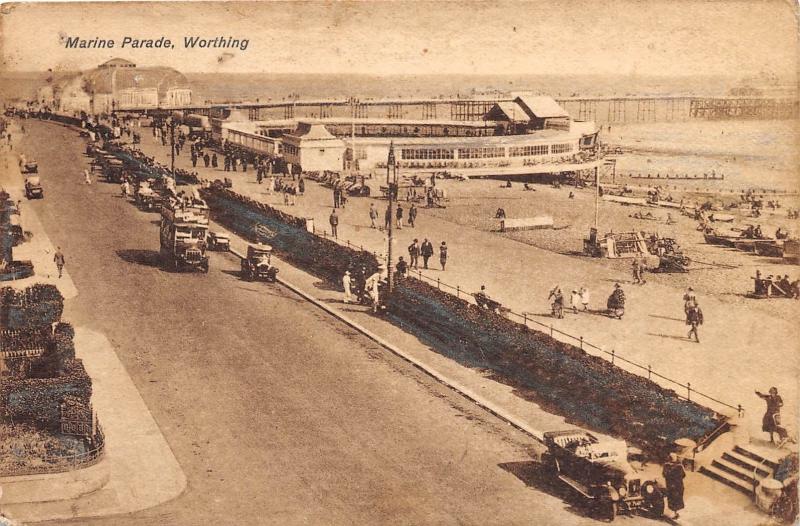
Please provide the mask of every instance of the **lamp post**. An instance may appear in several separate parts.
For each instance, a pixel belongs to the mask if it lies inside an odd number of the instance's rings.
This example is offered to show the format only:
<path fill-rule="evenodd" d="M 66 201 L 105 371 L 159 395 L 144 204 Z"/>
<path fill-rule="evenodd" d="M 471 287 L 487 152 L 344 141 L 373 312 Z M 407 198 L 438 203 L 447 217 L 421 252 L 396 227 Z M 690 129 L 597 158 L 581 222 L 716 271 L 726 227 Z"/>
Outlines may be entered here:
<path fill-rule="evenodd" d="M 173 179 L 177 179 L 175 177 L 175 132 L 174 115 L 169 117 L 170 135 L 171 157 L 171 172 Z"/>
<path fill-rule="evenodd" d="M 394 286 L 393 280 L 392 261 L 393 228 L 394 214 L 394 204 L 395 194 L 397 190 L 397 170 L 394 150 L 393 141 L 390 144 L 387 163 L 388 210 L 388 237 L 387 260 L 387 268 L 388 290 L 390 294 L 393 290 Z"/>

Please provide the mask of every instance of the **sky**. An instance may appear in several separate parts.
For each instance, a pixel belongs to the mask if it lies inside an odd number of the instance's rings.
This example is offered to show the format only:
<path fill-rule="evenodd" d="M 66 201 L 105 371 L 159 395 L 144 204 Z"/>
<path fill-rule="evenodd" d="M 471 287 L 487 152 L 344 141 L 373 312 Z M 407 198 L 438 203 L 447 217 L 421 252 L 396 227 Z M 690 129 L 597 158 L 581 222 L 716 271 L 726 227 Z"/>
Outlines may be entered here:
<path fill-rule="evenodd" d="M 31 3 L 1 4 L 0 54 L 5 71 L 84 70 L 117 56 L 139 64 L 170 66 L 184 72 L 418 74 L 574 74 L 667 75 L 754 75 L 762 72 L 795 76 L 798 68 L 798 28 L 795 5 L 789 0 L 706 1 L 698 0 L 604 0 L 431 2 L 401 0 L 393 2 L 267 2 Z M 248 49 L 184 49 L 183 38 L 192 36 L 249 39 Z M 140 39 L 170 38 L 175 44 L 175 49 L 119 49 L 124 36 Z M 64 49 L 63 37 L 115 39 L 116 49 Z"/>

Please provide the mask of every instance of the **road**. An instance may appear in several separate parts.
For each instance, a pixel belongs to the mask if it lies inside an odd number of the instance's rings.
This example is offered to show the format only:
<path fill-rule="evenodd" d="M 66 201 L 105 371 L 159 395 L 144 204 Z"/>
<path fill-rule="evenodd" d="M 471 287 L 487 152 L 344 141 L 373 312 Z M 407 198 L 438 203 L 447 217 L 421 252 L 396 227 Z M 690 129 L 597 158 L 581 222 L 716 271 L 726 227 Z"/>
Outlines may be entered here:
<path fill-rule="evenodd" d="M 54 124 L 28 121 L 22 150 L 38 161 L 47 198 L 27 205 L 37 211 L 52 242 L 61 246 L 80 295 L 66 304 L 65 320 L 107 334 L 190 481 L 184 494 L 172 501 L 134 515 L 73 522 L 92 525 L 163 524 L 597 524 L 541 479 L 530 455 L 537 447 L 534 441 L 278 285 L 244 283 L 237 278 L 237 261 L 229 254 L 213 254 L 209 274 L 171 273 L 158 268 L 157 215 L 142 213 L 120 197 L 117 185 L 82 183 L 83 143 L 73 131 Z"/>

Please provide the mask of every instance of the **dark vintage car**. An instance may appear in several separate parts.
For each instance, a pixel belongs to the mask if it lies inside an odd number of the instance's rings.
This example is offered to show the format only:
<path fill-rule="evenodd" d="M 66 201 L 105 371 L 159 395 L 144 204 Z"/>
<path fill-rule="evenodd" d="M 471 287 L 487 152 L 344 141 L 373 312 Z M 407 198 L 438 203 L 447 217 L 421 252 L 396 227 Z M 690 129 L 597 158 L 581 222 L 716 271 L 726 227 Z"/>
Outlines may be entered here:
<path fill-rule="evenodd" d="M 275 282 L 277 278 L 278 269 L 271 264 L 271 260 L 272 246 L 261 244 L 248 245 L 246 258 L 241 260 L 241 274 L 244 279 L 249 281 L 258 280 L 258 279 Z"/>
<path fill-rule="evenodd" d="M 40 178 L 37 176 L 30 176 L 25 179 L 25 194 L 27 199 L 42 198 L 44 197 L 43 188 L 41 184 Z"/>
<path fill-rule="evenodd" d="M 215 231 L 209 232 L 207 241 L 209 250 L 220 251 L 226 251 L 226 252 L 230 250 L 230 239 L 228 235 L 224 233 Z"/>
<path fill-rule="evenodd" d="M 600 440 L 590 433 L 582 430 L 567 430 L 543 433 L 548 451 L 542 455 L 542 467 L 554 477 L 573 489 L 586 500 L 596 514 L 608 520 L 613 520 L 618 513 L 640 512 L 657 518 L 662 516 L 664 511 L 664 495 L 654 478 L 648 479 L 634 469 L 627 460 L 627 447 L 624 441 L 609 439 Z"/>

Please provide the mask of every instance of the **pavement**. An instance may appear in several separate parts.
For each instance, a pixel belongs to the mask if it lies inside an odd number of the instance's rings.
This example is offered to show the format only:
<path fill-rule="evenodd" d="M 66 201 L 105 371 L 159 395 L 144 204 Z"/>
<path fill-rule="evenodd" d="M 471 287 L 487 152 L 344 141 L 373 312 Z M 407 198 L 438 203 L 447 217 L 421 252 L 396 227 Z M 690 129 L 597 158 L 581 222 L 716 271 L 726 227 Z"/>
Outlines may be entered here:
<path fill-rule="evenodd" d="M 491 232 L 473 229 L 439 216 L 435 209 L 420 208 L 416 228 L 395 229 L 395 253 L 407 257 L 406 248 L 413 238 L 429 238 L 436 248 L 445 239 L 450 252 L 446 272 L 438 268 L 438 251 L 431 260 L 431 269 L 418 271 L 422 277 L 432 282 L 440 281 L 462 291 L 476 291 L 486 284 L 489 295 L 517 313 L 527 313 L 530 326 L 547 332 L 553 326 L 556 338 L 577 346 L 581 338 L 606 352 L 584 347 L 589 352 L 609 358 L 609 352 L 642 366 L 638 367 L 616 358 L 617 365 L 645 377 L 650 365 L 653 381 L 723 413 L 733 414 L 740 403 L 745 409 L 745 425 L 751 434 L 760 436 L 761 417 L 764 407 L 753 391 L 777 386 L 785 401 L 784 420 L 797 422 L 800 355 L 794 335 L 796 323 L 793 309 L 784 318 L 698 290 L 705 316 L 700 345 L 687 339 L 683 313 L 683 289 L 651 280 L 645 287 L 632 285 L 628 273 L 610 271 L 592 260 L 547 251 Z M 176 167 L 197 171 L 200 177 L 212 180 L 227 177 L 233 180 L 233 190 L 300 217 L 313 218 L 317 233 L 329 233 L 328 219 L 333 205 L 331 190 L 307 180 L 305 195 L 298 198 L 296 206 L 284 205 L 281 195 L 268 195 L 264 185 L 257 185 L 252 168 L 246 173 L 192 166 L 186 153 L 176 157 Z M 574 287 L 587 286 L 592 293 L 594 309 L 601 309 L 615 282 L 622 282 L 628 300 L 624 321 L 599 315 L 568 314 L 559 321 L 550 316 L 547 295 L 555 283 L 568 293 Z M 382 220 L 386 201 L 374 198 L 350 198 L 345 209 L 339 209 L 338 241 L 385 255 L 387 242 L 385 233 L 369 227 L 368 204 L 374 202 Z M 146 134 L 141 146 L 144 152 L 168 164 L 168 148 L 153 143 Z M 498 185 L 489 181 L 437 181 L 437 185 L 452 188 L 456 185 Z"/>
<path fill-rule="evenodd" d="M 127 513 L 151 507 L 176 497 L 185 489 L 186 479 L 173 454 L 108 339 L 102 334 L 77 325 L 74 340 L 77 358 L 82 359 L 93 385 L 92 403 L 105 434 L 106 446 L 102 460 L 90 468 L 55 474 L 34 476 L 37 489 L 48 496 L 34 502 L 25 502 L 25 497 L 17 495 L 14 503 L 3 503 L 2 510 L 10 517 L 25 523 L 57 519 L 69 519 Z M 23 228 L 31 234 L 30 239 L 14 249 L 14 259 L 33 260 L 35 273 L 32 277 L 2 284 L 23 288 L 36 283 L 55 284 L 65 297 L 67 309 L 70 301 L 79 295 L 67 269 L 59 279 L 52 257 L 55 250 L 35 210 L 24 202 L 21 216 Z M 3 149 L 0 185 L 13 196 L 24 194 L 22 179 L 18 169 L 16 152 Z M 0 480 L 8 493 L 12 493 L 14 481 L 19 479 L 22 484 L 32 484 L 25 476 Z M 87 491 L 77 498 L 69 486 L 83 484 Z M 13 143 L 19 148 L 20 129 L 11 130 L 16 139 Z M 65 315 L 65 321 L 74 321 Z"/>

